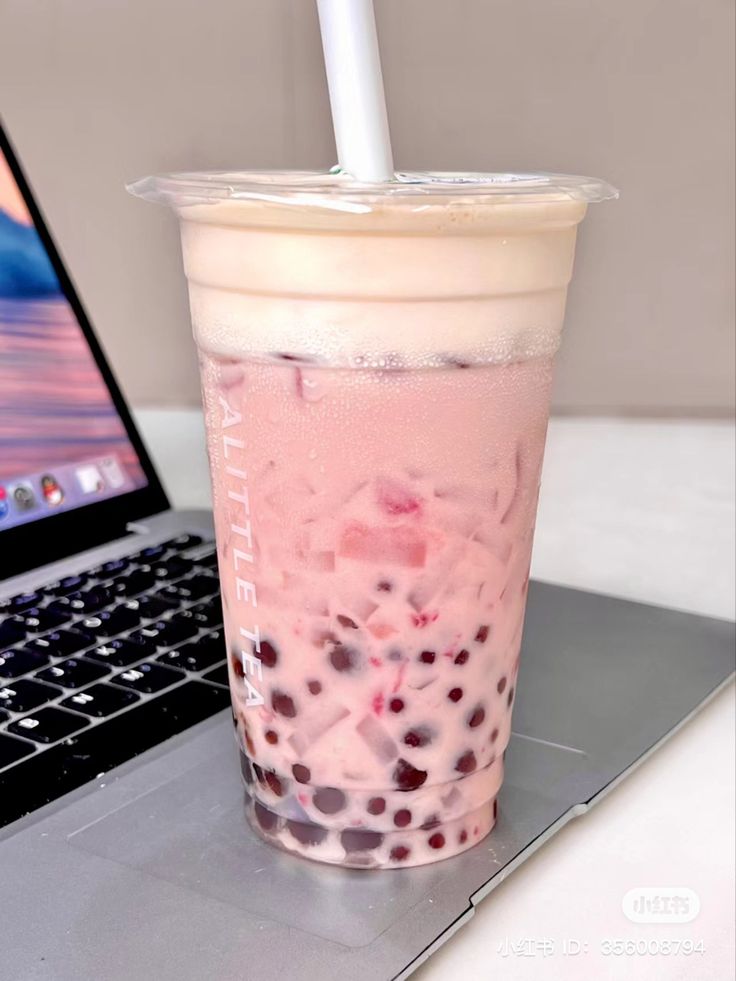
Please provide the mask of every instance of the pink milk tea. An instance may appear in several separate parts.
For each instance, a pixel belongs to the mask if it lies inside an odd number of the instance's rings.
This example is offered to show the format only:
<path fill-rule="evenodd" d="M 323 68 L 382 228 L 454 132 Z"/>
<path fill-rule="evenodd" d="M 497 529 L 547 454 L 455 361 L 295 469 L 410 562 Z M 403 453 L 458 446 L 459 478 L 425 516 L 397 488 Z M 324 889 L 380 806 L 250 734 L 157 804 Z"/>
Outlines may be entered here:
<path fill-rule="evenodd" d="M 608 195 L 605 186 L 579 178 L 415 176 L 379 188 L 356 185 L 337 175 L 183 175 L 137 186 L 138 193 L 174 204 L 179 214 L 195 335 L 199 347 L 234 715 L 250 824 L 267 841 L 296 854 L 343 866 L 381 868 L 419 865 L 457 854 L 479 842 L 494 826 L 515 697 L 536 505 L 549 406 L 553 356 L 558 346 L 576 236 L 587 202 Z"/>

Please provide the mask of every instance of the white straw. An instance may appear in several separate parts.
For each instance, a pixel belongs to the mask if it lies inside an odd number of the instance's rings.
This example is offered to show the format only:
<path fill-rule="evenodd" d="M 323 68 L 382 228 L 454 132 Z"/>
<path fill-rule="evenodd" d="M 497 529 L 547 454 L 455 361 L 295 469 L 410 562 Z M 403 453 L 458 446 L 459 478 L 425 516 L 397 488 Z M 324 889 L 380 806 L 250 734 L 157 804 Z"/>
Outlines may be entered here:
<path fill-rule="evenodd" d="M 393 179 L 394 173 L 374 13 L 372 0 L 317 0 L 338 160 L 341 168 L 357 180 L 367 182 L 378 182 Z"/>

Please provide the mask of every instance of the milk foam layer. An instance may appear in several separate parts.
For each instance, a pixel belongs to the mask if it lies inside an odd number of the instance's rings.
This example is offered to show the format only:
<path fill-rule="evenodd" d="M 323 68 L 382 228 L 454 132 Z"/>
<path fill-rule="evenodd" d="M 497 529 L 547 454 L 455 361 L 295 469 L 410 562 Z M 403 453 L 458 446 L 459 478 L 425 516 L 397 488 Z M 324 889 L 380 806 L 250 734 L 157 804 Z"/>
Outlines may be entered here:
<path fill-rule="evenodd" d="M 224 357 L 270 357 L 284 354 L 329 365 L 404 367 L 442 365 L 454 359 L 500 363 L 553 355 L 559 344 L 567 290 L 572 271 L 577 225 L 585 213 L 586 203 L 550 193 L 549 198 L 500 197 L 480 203 L 463 198 L 426 201 L 393 199 L 389 204 L 374 202 L 358 213 L 298 204 L 232 200 L 180 206 L 182 244 L 196 342 L 204 349 Z"/>

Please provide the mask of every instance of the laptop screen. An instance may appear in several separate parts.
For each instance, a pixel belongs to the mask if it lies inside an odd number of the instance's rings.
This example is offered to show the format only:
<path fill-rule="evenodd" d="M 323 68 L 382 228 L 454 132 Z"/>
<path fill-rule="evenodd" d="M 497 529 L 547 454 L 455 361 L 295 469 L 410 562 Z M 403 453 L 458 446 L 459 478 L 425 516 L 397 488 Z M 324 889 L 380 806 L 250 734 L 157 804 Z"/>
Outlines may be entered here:
<path fill-rule="evenodd" d="M 66 297 L 6 159 L 0 147 L 0 533 L 7 528 L 36 521 L 147 486 L 146 476 L 80 325 Z"/>

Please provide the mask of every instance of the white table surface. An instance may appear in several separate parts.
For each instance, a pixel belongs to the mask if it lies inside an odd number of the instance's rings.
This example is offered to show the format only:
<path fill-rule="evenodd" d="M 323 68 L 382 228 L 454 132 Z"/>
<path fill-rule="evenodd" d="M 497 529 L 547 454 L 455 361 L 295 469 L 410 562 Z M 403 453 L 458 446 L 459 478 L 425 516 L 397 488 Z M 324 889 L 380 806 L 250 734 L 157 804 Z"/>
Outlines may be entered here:
<path fill-rule="evenodd" d="M 734 977 L 734 882 L 735 765 L 734 688 L 730 686 L 592 811 L 569 824 L 480 904 L 472 920 L 414 975 L 422 981 L 461 981 L 581 979 L 726 979 Z M 531 574 L 538 579 L 721 617 L 734 618 L 734 428 L 730 423 L 575 419 L 559 418 L 551 422 Z M 140 410 L 137 416 L 175 507 L 208 507 L 210 496 L 201 414 L 192 410 Z M 638 886 L 689 887 L 699 894 L 702 909 L 695 921 L 680 925 L 638 925 L 626 920 L 620 905 L 626 891 Z M 615 938 L 653 941 L 690 939 L 703 942 L 703 954 L 603 954 L 602 941 Z M 564 940 L 578 941 L 586 949 L 575 955 L 561 951 Z"/>

